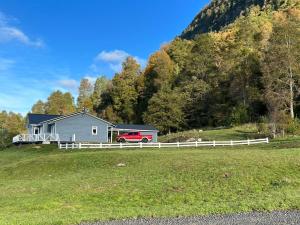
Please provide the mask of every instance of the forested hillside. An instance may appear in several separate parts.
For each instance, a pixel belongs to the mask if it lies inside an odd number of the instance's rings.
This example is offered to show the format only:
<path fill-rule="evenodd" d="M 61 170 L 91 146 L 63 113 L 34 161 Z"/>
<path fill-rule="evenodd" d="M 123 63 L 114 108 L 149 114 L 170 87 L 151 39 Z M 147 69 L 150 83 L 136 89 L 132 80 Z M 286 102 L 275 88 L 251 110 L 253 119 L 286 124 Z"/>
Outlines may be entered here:
<path fill-rule="evenodd" d="M 194 39 L 177 38 L 150 56 L 146 68 L 142 69 L 134 58 L 129 57 L 124 61 L 122 70 L 109 80 L 103 76 L 98 78 L 94 85 L 86 79 L 82 79 L 79 89 L 79 96 L 76 103 L 70 93 L 55 92 L 50 95 L 46 102 L 38 101 L 32 108 L 32 112 L 37 113 L 66 114 L 86 108 L 92 113 L 112 122 L 123 123 L 145 123 L 154 125 L 163 133 L 209 126 L 225 126 L 236 125 L 253 122 L 259 124 L 259 131 L 275 136 L 287 132 L 294 133 L 300 130 L 300 124 L 297 119 L 300 115 L 300 19 L 299 0 L 273 1 L 267 7 L 267 2 L 255 1 L 213 1 L 211 5 L 202 11 L 204 12 L 224 4 L 222 18 L 230 18 L 235 21 L 215 32 L 197 33 Z M 210 24 L 220 28 L 231 20 L 223 20 L 228 22 Z M 235 16 L 244 11 L 246 6 L 247 13 L 234 20 Z M 2 131 L 11 129 L 0 124 Z M 262 6 L 255 6 L 248 8 L 254 2 Z M 7 113 L 2 113 L 4 119 L 9 118 Z"/>
<path fill-rule="evenodd" d="M 246 15 L 251 7 L 255 6 L 259 6 L 263 9 L 277 9 L 289 7 L 292 5 L 300 4 L 298 0 L 214 0 L 199 13 L 188 27 L 182 34 L 181 37 L 187 39 L 193 39 L 197 35 L 202 33 L 206 33 L 212 31 L 218 31 L 225 26 L 235 21 L 238 17 L 242 15 Z"/>

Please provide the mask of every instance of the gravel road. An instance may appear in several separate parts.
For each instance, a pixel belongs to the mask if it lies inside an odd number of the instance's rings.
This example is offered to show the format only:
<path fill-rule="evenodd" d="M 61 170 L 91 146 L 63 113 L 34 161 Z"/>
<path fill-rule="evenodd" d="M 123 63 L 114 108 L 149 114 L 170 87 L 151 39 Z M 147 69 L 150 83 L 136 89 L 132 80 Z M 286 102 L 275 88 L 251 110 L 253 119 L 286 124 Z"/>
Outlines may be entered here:
<path fill-rule="evenodd" d="M 290 211 L 288 212 L 283 212 L 261 213 L 251 213 L 239 214 L 214 216 L 198 217 L 187 217 L 164 219 L 146 219 L 128 220 L 105 222 L 99 222 L 83 223 L 80 225 L 300 225 L 300 211 Z"/>

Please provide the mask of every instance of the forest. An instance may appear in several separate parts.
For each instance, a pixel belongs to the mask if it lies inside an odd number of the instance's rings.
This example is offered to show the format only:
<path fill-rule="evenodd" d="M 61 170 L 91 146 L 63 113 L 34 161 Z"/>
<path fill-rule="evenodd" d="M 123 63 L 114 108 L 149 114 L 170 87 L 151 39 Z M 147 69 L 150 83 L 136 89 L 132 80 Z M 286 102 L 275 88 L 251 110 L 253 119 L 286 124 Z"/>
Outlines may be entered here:
<path fill-rule="evenodd" d="M 153 125 L 160 130 L 161 134 L 196 128 L 209 127 L 232 126 L 247 123 L 258 123 L 261 131 L 271 136 L 275 137 L 280 134 L 296 132 L 300 127 L 298 119 L 300 112 L 300 14 L 299 1 L 243 1 L 220 0 L 214 1 L 201 12 L 183 34 L 164 46 L 156 52 L 151 55 L 145 68 L 142 68 L 134 58 L 128 57 L 123 63 L 122 70 L 110 80 L 101 75 L 94 84 L 85 78 L 81 80 L 76 101 L 71 93 L 53 92 L 44 103 L 41 99 L 32 106 L 31 113 L 67 114 L 87 108 L 89 112 L 109 121 L 119 123 L 143 123 Z M 25 118 L 18 114 L 4 111 L 0 113 L 0 145 L 6 145 L 11 137 L 24 129 Z"/>

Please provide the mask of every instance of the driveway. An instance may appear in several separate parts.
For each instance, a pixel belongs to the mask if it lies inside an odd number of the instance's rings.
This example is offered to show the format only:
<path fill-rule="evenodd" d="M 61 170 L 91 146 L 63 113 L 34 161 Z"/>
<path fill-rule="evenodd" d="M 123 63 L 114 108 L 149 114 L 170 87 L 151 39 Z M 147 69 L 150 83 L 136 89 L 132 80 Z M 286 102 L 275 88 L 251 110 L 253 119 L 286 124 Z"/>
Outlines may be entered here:
<path fill-rule="evenodd" d="M 300 211 L 289 211 L 285 212 L 258 213 L 251 213 L 226 215 L 198 217 L 185 217 L 165 219 L 147 219 L 127 220 L 106 222 L 102 222 L 82 223 L 82 225 L 300 225 Z"/>

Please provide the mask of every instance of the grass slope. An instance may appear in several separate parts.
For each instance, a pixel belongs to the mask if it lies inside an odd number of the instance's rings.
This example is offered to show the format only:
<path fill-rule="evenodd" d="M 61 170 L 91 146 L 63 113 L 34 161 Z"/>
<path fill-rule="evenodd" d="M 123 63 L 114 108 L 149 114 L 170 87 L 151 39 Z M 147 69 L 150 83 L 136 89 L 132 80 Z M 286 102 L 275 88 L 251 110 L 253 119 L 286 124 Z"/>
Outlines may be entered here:
<path fill-rule="evenodd" d="M 0 224 L 19 224 L 75 224 L 81 221 L 106 220 L 122 218 L 183 216 L 252 211 L 300 209 L 300 152 L 299 143 L 293 141 L 293 148 L 285 149 L 292 146 L 290 142 L 258 146 L 234 148 L 201 149 L 135 150 L 113 151 L 83 151 L 63 152 L 58 150 L 53 146 L 44 146 L 38 150 L 29 146 L 21 149 L 13 148 L 0 152 Z M 125 163 L 127 167 L 117 167 L 117 163 Z"/>
<path fill-rule="evenodd" d="M 196 129 L 192 130 L 169 134 L 159 137 L 159 141 L 164 142 L 170 142 L 185 141 L 189 139 L 189 138 L 193 138 L 197 139 L 200 138 L 204 141 L 212 141 L 214 140 L 219 141 L 240 140 L 244 140 L 258 138 L 265 138 L 265 136 L 263 135 L 258 134 L 258 132 L 257 128 L 255 124 L 245 124 L 247 125 L 238 126 L 230 128 L 212 129 L 198 130 Z"/>

